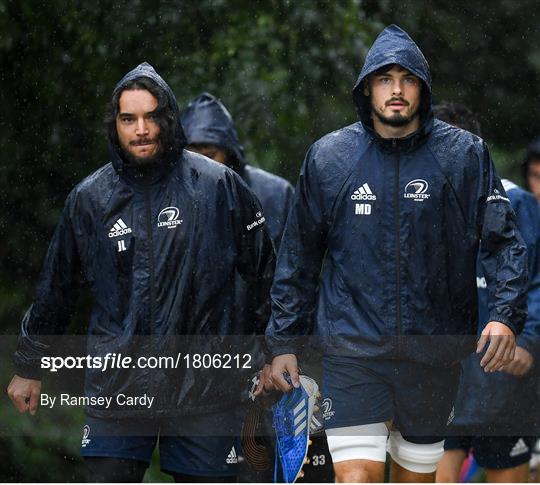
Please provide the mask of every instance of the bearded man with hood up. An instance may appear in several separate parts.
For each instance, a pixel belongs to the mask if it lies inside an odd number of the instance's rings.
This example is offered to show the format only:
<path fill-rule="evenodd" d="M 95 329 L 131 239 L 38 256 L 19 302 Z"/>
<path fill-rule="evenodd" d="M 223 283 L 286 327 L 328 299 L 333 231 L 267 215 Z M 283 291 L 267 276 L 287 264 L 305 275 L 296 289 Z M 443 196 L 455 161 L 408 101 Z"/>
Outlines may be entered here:
<path fill-rule="evenodd" d="M 252 190 L 260 202 L 264 212 L 268 228 L 276 247 L 278 249 L 293 194 L 293 188 L 289 182 L 280 177 L 246 163 L 243 147 L 240 142 L 232 117 L 220 100 L 208 93 L 202 93 L 190 102 L 181 115 L 181 123 L 187 139 L 187 149 L 202 154 L 235 170 Z"/>
<path fill-rule="evenodd" d="M 69 195 L 46 257 L 33 303 L 23 318 L 18 348 L 13 358 L 17 371 L 7 391 L 18 411 L 35 414 L 40 400 L 42 364 L 68 326 L 76 288 L 85 280 L 93 294 L 94 304 L 88 327 L 88 354 L 104 363 L 112 355 L 130 356 L 134 365 L 126 367 L 87 366 L 85 374 L 86 417 L 81 452 L 86 461 L 90 481 L 121 482 L 141 481 L 159 436 L 161 467 L 178 481 L 232 481 L 237 473 L 236 437 L 240 428 L 238 380 L 258 366 L 255 356 L 241 355 L 237 363 L 223 354 L 236 343 L 263 332 L 269 315 L 268 292 L 273 274 L 274 250 L 259 203 L 241 178 L 233 171 L 202 156 L 185 150 L 186 140 L 179 121 L 180 113 L 172 90 L 149 64 L 143 63 L 125 75 L 115 88 L 106 122 L 112 161 L 79 183 Z M 240 277 L 247 282 L 243 311 L 237 310 L 234 280 Z M 144 362 L 163 356 L 183 357 L 179 365 L 154 368 Z M 221 361 L 212 360 L 214 369 L 202 371 L 196 360 L 197 355 L 219 356 Z M 142 398 L 127 403 L 125 396 Z"/>
<path fill-rule="evenodd" d="M 326 433 L 338 482 L 383 482 L 387 448 L 393 460 L 390 481 L 433 481 L 438 460 L 443 454 L 443 438 L 458 384 L 460 358 L 474 350 L 484 353 L 480 365 L 488 372 L 495 372 L 513 359 L 516 334 L 520 332 L 526 316 L 527 260 L 525 246 L 517 230 L 514 214 L 482 138 L 434 119 L 431 107 L 431 79 L 426 59 L 408 34 L 393 24 L 382 31 L 368 53 L 352 95 L 361 121 L 323 137 L 309 149 L 302 167 L 280 249 L 272 292 L 272 316 L 267 329 L 267 342 L 273 356 L 271 381 L 284 392 L 292 389 L 282 375 L 289 372 L 293 385 L 299 387 L 297 356 L 308 334 L 323 350 Z M 489 295 L 489 317 L 476 344 L 475 339 L 478 322 L 475 262 L 481 246 Z"/>

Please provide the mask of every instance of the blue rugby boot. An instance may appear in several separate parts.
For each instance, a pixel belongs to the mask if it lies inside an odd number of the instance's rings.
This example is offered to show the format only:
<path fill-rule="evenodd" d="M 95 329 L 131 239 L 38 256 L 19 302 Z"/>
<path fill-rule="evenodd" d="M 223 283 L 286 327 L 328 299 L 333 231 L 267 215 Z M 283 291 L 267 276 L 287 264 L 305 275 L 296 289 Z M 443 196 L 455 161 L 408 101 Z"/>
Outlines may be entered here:
<path fill-rule="evenodd" d="M 291 392 L 284 393 L 279 402 L 272 407 L 273 413 L 273 425 L 276 435 L 276 445 L 274 482 L 281 481 L 288 483 L 294 483 L 302 474 L 302 466 L 310 461 L 306 457 L 310 443 L 309 436 L 311 430 L 316 431 L 318 426 L 314 425 L 313 417 L 317 401 L 320 397 L 317 383 L 309 377 L 300 375 L 300 388 L 293 388 Z M 287 382 L 291 382 L 289 376 L 285 376 Z"/>

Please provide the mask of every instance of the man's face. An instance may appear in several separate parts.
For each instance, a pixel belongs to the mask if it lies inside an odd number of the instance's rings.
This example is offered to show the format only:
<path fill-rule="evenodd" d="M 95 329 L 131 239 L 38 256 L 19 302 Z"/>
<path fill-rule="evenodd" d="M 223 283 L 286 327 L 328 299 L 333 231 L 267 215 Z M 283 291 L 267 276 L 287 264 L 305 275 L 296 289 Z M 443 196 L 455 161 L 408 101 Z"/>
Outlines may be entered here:
<path fill-rule="evenodd" d="M 157 124 L 155 111 L 158 105 L 158 101 L 149 91 L 140 89 L 138 90 L 126 90 L 121 93 L 119 100 L 119 112 L 116 118 L 116 128 L 120 145 L 131 161 L 141 165 L 153 162 L 159 155 L 161 149 L 159 136 L 161 127 Z"/>
<path fill-rule="evenodd" d="M 527 181 L 531 191 L 536 198 L 540 201 L 540 158 L 530 160 L 529 165 L 528 163 Z"/>
<path fill-rule="evenodd" d="M 381 124 L 396 127 L 403 127 L 417 121 L 419 114 L 419 110 L 421 98 L 422 83 L 420 79 L 399 65 L 395 65 L 390 69 L 383 73 L 375 73 L 369 76 L 368 80 L 368 84 L 364 91 L 364 94 L 370 96 L 372 112 L 377 119 Z"/>
<path fill-rule="evenodd" d="M 191 144 L 186 147 L 189 151 L 196 152 L 214 160 L 215 161 L 223 164 L 227 164 L 227 153 L 224 149 L 220 147 L 215 145 L 205 144 Z"/>

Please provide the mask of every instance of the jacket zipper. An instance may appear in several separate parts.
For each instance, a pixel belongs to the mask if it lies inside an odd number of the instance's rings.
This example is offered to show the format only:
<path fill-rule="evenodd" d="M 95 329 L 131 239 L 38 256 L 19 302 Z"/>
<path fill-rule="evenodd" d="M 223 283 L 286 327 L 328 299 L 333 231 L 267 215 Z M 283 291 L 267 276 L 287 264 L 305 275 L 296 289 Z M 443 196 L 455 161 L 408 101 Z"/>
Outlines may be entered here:
<path fill-rule="evenodd" d="M 395 219 L 395 239 L 396 261 L 396 315 L 397 337 L 397 342 L 398 346 L 397 351 L 399 357 L 400 350 L 402 329 L 401 328 L 401 301 L 400 294 L 401 296 L 400 273 L 400 231 L 399 208 L 399 197 L 400 161 L 400 156 L 398 151 L 396 159 L 395 199 L 395 209 L 394 213 Z M 392 143 L 393 147 L 395 148 L 397 144 L 397 140 L 395 138 Z"/>
<path fill-rule="evenodd" d="M 155 284 L 154 265 L 152 221 L 152 215 L 150 198 L 148 186 L 145 190 L 146 214 L 147 218 L 147 227 L 149 250 L 149 257 L 150 287 L 149 286 L 150 294 L 150 335 L 154 335 L 155 305 L 154 298 L 155 300 L 154 289 Z"/>
<path fill-rule="evenodd" d="M 155 304 L 154 300 L 155 298 L 154 291 L 155 285 L 154 262 L 153 240 L 152 223 L 152 214 L 150 196 L 148 187 L 145 187 L 145 197 L 146 213 L 148 240 L 150 284 L 149 288 L 150 298 L 150 314 L 149 343 L 150 355 L 154 355 L 154 344 L 153 340 L 155 335 L 154 329 L 155 325 Z M 155 387 L 155 381 L 152 377 L 152 372 L 149 375 L 150 382 L 148 382 L 148 388 L 151 395 L 156 395 Z"/>

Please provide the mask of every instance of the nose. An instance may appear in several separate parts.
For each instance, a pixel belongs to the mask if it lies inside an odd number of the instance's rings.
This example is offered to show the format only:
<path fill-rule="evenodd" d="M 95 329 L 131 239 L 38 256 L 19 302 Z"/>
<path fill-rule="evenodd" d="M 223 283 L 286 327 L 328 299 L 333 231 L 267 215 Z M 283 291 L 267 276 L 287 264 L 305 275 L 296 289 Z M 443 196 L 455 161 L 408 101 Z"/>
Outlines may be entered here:
<path fill-rule="evenodd" d="M 142 117 L 137 120 L 136 133 L 136 135 L 141 136 L 146 136 L 149 132 L 146 121 L 143 117 Z"/>
<path fill-rule="evenodd" d="M 401 80 L 397 79 L 395 79 L 392 86 L 393 90 L 392 91 L 393 95 L 401 95 L 402 93 L 402 85 Z"/>

